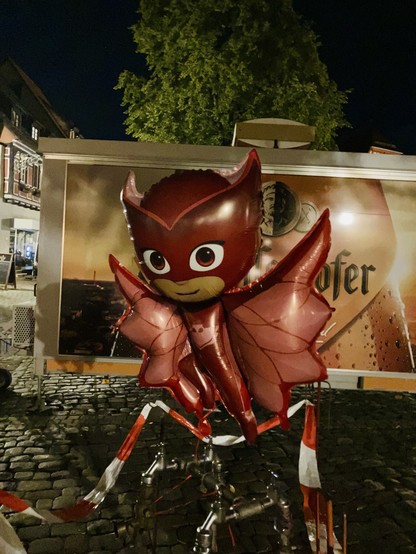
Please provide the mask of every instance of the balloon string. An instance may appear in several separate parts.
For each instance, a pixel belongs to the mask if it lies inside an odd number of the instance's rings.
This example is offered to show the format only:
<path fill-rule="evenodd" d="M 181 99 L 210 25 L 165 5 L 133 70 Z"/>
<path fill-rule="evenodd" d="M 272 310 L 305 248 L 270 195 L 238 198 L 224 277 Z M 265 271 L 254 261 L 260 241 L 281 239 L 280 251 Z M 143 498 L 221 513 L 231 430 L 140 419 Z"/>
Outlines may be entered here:
<path fill-rule="evenodd" d="M 191 478 L 193 477 L 191 476 L 193 475 L 189 474 L 180 482 L 171 488 L 167 490 L 167 491 L 152 502 L 152 504 L 156 504 L 170 494 L 170 493 L 179 488 L 187 481 Z"/>
<path fill-rule="evenodd" d="M 232 528 L 230 524 L 229 523 L 228 528 L 232 545 L 233 549 L 234 548 L 236 547 L 236 542 L 234 534 L 232 530 Z"/>

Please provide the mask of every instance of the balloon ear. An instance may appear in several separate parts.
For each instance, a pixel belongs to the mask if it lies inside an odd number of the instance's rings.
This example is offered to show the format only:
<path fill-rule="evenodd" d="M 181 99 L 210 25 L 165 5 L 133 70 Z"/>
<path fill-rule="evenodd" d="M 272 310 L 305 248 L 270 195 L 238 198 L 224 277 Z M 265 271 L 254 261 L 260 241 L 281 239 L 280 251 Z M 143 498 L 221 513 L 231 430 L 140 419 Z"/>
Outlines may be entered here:
<path fill-rule="evenodd" d="M 330 214 L 329 209 L 325 209 L 316 223 L 304 238 L 293 249 L 282 262 L 282 268 L 287 266 L 287 271 L 282 280 L 287 281 L 293 280 L 305 284 L 309 285 L 313 283 L 326 260 L 331 246 L 331 234 Z"/>
<path fill-rule="evenodd" d="M 213 170 L 227 180 L 231 184 L 237 183 L 240 181 L 244 181 L 252 172 L 257 173 L 260 177 L 261 173 L 261 163 L 258 155 L 255 149 L 252 149 L 245 157 L 236 167 L 231 170 Z"/>
<path fill-rule="evenodd" d="M 132 306 L 137 299 L 146 293 L 152 296 L 156 296 L 138 277 L 134 275 L 128 270 L 111 254 L 109 257 L 109 264 L 122 293 L 126 299 L 128 303 Z"/>
<path fill-rule="evenodd" d="M 135 175 L 133 171 L 129 171 L 128 175 L 123 188 L 122 193 L 121 199 L 123 203 L 126 202 L 134 206 L 139 207 L 144 196 L 137 191 L 135 180 Z"/>

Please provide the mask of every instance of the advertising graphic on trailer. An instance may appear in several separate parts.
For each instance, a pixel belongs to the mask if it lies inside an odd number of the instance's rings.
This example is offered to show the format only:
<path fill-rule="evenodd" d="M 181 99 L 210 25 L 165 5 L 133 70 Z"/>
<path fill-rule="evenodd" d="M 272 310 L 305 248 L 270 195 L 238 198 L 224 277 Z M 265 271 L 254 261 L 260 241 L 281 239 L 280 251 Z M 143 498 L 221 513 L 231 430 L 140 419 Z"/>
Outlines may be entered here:
<path fill-rule="evenodd" d="M 414 371 L 413 351 L 416 343 L 416 270 L 416 243 L 414 235 L 413 215 L 416 208 L 416 183 L 347 177 L 312 176 L 263 173 L 263 220 L 261 224 L 262 239 L 255 264 L 243 282 L 253 282 L 284 258 L 313 226 L 325 209 L 329 208 L 331 225 L 331 248 L 327 259 L 315 282 L 316 288 L 335 310 L 317 340 L 318 348 L 326 367 L 365 371 L 410 373 Z M 138 353 L 132 344 L 117 332 L 116 325 L 125 308 L 125 302 L 118 289 L 108 262 L 110 252 L 134 274 L 140 273 L 120 200 L 120 194 L 130 167 L 71 164 L 68 168 L 66 189 L 59 342 L 59 355 L 138 357 Z M 154 183 L 173 173 L 173 169 L 131 168 L 135 172 L 137 189 L 144 193 Z"/>

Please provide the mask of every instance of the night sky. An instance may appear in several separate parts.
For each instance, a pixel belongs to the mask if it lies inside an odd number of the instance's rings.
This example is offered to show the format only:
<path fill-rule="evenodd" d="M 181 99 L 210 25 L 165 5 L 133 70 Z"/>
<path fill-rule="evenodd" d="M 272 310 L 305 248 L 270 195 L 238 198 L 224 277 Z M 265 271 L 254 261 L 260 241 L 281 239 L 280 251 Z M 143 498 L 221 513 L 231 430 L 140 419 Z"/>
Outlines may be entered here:
<path fill-rule="evenodd" d="M 381 132 L 389 142 L 393 143 L 405 154 L 416 154 L 416 44 L 415 40 L 416 4 L 415 0 L 401 0 L 394 2 L 383 0 L 350 0 L 346 2 L 332 2 L 328 0 L 294 0 L 293 5 L 308 21 L 313 22 L 313 28 L 321 41 L 320 58 L 327 65 L 330 77 L 335 81 L 341 90 L 352 90 L 345 110 L 348 120 L 356 130 L 372 128 Z"/>
<path fill-rule="evenodd" d="M 126 140 L 123 124 L 124 115 L 121 106 L 121 91 L 114 91 L 120 72 L 125 68 L 140 74 L 145 69 L 144 59 L 135 52 L 135 47 L 129 27 L 137 21 L 138 0 L 0 0 L 0 57 L 10 55 L 43 91 L 57 111 L 76 125 L 85 138 L 97 139 Z M 414 33 L 416 22 L 416 0 L 402 0 L 395 2 L 376 0 L 333 2 L 326 0 L 293 0 L 294 8 L 310 21 L 321 42 L 320 59 L 327 65 L 329 74 L 341 90 L 353 89 L 345 110 L 347 118 L 356 130 L 371 128 L 380 132 L 406 154 L 416 154 L 416 51 Z"/>
<path fill-rule="evenodd" d="M 73 122 L 85 138 L 95 139 L 126 140 L 123 123 L 125 117 L 121 107 L 122 91 L 114 91 L 120 72 L 126 69 L 139 73 L 145 68 L 144 59 L 136 53 L 130 28 L 138 19 L 137 10 L 138 0 L 0 0 L 0 57 L 8 55 L 21 67 L 42 90 L 58 113 Z"/>

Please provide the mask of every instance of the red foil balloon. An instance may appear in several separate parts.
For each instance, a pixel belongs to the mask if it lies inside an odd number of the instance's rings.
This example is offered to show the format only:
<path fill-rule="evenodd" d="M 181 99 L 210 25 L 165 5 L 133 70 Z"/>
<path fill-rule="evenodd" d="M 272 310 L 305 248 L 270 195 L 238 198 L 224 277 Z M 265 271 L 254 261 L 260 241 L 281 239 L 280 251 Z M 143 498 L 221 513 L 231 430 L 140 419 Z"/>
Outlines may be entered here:
<path fill-rule="evenodd" d="M 261 201 L 261 165 L 254 149 L 234 172 L 221 174 L 211 171 L 189 171 L 166 178 L 156 184 L 143 196 L 136 191 L 133 173 L 129 174 L 122 194 L 125 213 L 141 268 L 150 285 L 131 274 L 111 256 L 110 263 L 120 287 L 130 306 L 119 322 L 119 330 L 147 354 L 139 376 L 141 386 L 166 387 L 186 409 L 195 413 L 208 434 L 209 428 L 202 416 L 203 408 L 212 408 L 218 395 L 229 412 L 238 422 L 246 439 L 254 443 L 257 433 L 257 423 L 251 407 L 251 398 L 286 420 L 291 386 L 298 383 L 307 383 L 326 378 L 326 370 L 316 351 L 315 340 L 331 315 L 331 308 L 314 287 L 315 279 L 326 259 L 330 244 L 329 211 L 324 212 L 314 227 L 284 260 L 256 282 L 241 288 L 235 288 L 253 265 L 260 245 Z"/>

